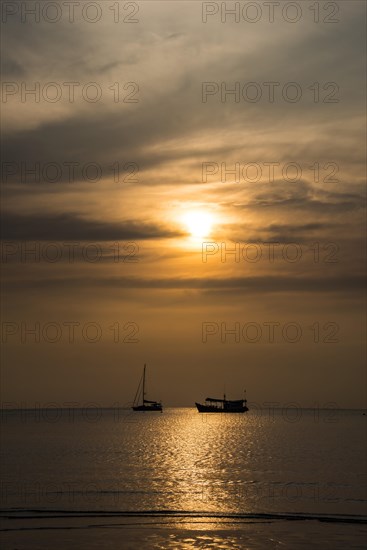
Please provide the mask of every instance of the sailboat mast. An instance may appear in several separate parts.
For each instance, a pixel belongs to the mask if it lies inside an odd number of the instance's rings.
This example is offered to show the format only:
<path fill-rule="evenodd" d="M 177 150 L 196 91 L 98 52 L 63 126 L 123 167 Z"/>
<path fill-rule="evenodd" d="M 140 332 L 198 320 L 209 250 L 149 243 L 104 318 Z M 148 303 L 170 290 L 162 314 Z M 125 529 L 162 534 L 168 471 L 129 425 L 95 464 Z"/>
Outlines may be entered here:
<path fill-rule="evenodd" d="M 143 375 L 143 392 L 142 394 L 143 398 L 143 402 L 144 404 L 145 396 L 145 382 L 146 368 L 146 364 L 144 364 Z"/>

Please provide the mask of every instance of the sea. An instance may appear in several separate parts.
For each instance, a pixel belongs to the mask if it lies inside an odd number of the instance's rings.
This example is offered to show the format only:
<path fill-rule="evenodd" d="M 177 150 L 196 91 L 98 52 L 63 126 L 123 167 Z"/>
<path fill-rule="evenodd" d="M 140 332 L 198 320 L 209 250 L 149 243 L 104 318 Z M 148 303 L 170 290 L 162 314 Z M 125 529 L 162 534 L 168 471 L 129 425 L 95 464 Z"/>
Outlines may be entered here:
<path fill-rule="evenodd" d="M 79 409 L 49 407 L 29 410 L 4 410 L 1 419 L 1 548 L 10 550 L 41 549 L 114 549 L 118 550 L 193 549 L 326 549 L 367 549 L 366 442 L 367 415 L 362 410 L 279 408 L 269 406 L 242 414 L 221 414 L 199 413 L 193 408 L 166 408 L 163 413 L 87 407 Z"/>

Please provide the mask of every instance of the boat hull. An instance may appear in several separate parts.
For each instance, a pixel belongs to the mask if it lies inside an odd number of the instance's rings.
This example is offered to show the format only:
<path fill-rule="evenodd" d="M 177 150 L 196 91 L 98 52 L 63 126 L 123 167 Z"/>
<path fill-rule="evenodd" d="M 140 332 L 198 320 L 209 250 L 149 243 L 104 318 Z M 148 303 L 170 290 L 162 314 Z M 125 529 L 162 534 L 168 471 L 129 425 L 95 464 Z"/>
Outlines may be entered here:
<path fill-rule="evenodd" d="M 204 405 L 199 403 L 195 403 L 195 404 L 199 413 L 244 413 L 248 411 L 249 410 L 247 406 L 246 405 L 242 405 L 234 407 L 233 406 L 229 407 L 223 406 L 224 407 L 220 407 L 213 405 Z"/>
<path fill-rule="evenodd" d="M 158 412 L 162 412 L 162 406 L 158 404 L 156 405 L 146 405 L 134 406 L 131 408 L 135 411 L 141 411 L 145 412 L 150 411 Z"/>

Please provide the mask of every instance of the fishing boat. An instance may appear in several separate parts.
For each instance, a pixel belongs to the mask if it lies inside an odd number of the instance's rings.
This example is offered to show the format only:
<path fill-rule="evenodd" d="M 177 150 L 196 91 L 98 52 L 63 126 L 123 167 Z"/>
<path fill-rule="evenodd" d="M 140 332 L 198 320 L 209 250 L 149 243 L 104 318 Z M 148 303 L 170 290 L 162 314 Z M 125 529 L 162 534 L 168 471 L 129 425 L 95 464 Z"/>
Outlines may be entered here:
<path fill-rule="evenodd" d="M 227 400 L 225 393 L 222 399 L 207 397 L 204 405 L 196 402 L 195 404 L 199 413 L 243 413 L 248 411 L 247 403 L 247 399 L 235 400 Z"/>
<path fill-rule="evenodd" d="M 146 386 L 146 365 L 144 365 L 142 377 L 141 377 L 134 400 L 132 408 L 135 411 L 155 411 L 162 412 L 162 406 L 161 402 L 149 400 L 145 399 L 146 394 L 145 390 Z"/>

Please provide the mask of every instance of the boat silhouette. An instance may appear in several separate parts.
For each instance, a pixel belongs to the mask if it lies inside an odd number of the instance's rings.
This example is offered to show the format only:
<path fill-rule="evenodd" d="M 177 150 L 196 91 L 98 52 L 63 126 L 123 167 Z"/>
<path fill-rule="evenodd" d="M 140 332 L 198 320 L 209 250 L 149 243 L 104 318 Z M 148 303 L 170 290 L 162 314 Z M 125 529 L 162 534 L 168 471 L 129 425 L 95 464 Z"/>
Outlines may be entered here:
<path fill-rule="evenodd" d="M 205 404 L 195 403 L 195 404 L 199 413 L 243 413 L 248 411 L 247 403 L 247 399 L 235 400 L 227 400 L 225 393 L 222 399 L 207 397 L 205 400 Z"/>
<path fill-rule="evenodd" d="M 162 412 L 163 410 L 161 402 L 149 400 L 145 399 L 146 394 L 145 390 L 146 386 L 146 366 L 144 363 L 143 373 L 138 386 L 133 403 L 132 409 L 135 411 L 155 411 Z"/>

